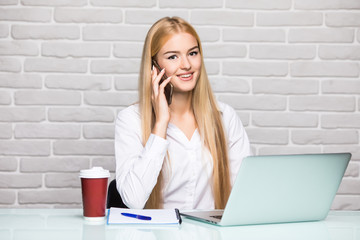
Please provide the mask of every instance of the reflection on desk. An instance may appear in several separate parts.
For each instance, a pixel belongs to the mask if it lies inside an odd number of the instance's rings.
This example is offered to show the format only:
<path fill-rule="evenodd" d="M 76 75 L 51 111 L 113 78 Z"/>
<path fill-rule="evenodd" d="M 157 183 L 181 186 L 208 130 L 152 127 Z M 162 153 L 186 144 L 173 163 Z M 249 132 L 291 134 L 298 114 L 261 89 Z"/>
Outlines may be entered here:
<path fill-rule="evenodd" d="M 280 224 L 258 225 L 230 227 L 220 227 L 207 224 L 184 218 L 182 223 L 179 227 L 171 226 L 140 226 L 134 225 L 122 226 L 114 225 L 110 226 L 103 222 L 96 224 L 83 220 L 81 209 L 0 209 L 0 240 L 42 239 L 81 240 L 129 239 L 136 240 L 188 240 L 192 239 L 211 240 L 243 239 L 262 240 L 270 239 L 283 240 L 320 240 L 325 239 L 360 240 L 360 211 L 344 211 L 330 212 L 325 221 L 313 222 Z"/>

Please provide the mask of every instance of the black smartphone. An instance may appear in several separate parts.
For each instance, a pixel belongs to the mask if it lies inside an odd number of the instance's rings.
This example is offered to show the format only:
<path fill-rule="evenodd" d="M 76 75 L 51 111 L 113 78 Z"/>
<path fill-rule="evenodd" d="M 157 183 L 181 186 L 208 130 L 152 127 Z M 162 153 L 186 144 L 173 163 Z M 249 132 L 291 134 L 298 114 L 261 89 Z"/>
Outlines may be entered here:
<path fill-rule="evenodd" d="M 170 105 L 172 101 L 173 87 L 173 86 L 170 82 L 165 86 L 164 91 L 164 93 L 166 97 L 166 99 L 168 103 L 168 105 Z M 158 74 L 160 73 L 161 69 L 157 61 L 153 60 L 152 61 L 153 65 L 158 69 Z M 164 73 L 159 83 L 160 85 L 165 79 L 166 81 L 167 77 L 165 73 Z"/>

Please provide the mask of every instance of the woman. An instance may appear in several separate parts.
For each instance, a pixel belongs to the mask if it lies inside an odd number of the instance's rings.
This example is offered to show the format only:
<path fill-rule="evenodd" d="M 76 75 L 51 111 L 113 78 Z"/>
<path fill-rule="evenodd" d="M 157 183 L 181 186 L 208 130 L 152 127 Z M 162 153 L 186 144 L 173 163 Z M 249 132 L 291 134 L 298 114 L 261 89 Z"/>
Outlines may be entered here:
<path fill-rule="evenodd" d="M 243 158 L 250 155 L 250 148 L 249 141 L 241 122 L 232 108 L 225 104 L 216 101 L 212 92 L 204 64 L 200 39 L 192 26 L 180 18 L 176 17 L 170 18 L 159 19 L 149 30 L 144 45 L 139 80 L 139 103 L 131 106 L 119 112 L 116 124 L 115 144 L 116 160 L 116 176 L 117 188 L 125 204 L 131 208 L 169 208 L 190 209 L 224 209 L 235 177 Z M 173 85 L 173 92 L 171 104 L 169 106 L 164 92 L 165 86 Z M 165 73 L 170 78 L 160 82 Z M 154 64 L 158 65 L 162 70 L 157 69 Z"/>

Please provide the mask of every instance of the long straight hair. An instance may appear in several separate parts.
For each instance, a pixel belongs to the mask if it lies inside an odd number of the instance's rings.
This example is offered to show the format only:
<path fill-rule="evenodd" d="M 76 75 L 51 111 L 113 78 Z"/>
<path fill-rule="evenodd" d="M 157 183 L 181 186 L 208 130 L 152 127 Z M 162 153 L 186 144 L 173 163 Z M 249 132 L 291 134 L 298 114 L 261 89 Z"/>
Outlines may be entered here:
<path fill-rule="evenodd" d="M 155 57 L 163 45 L 175 34 L 184 32 L 192 35 L 197 41 L 201 57 L 201 68 L 199 78 L 196 85 L 192 91 L 192 106 L 203 145 L 208 149 L 213 159 L 212 186 L 215 205 L 215 209 L 224 209 L 231 190 L 227 142 L 223 126 L 221 114 L 219 110 L 209 82 L 204 64 L 201 42 L 198 35 L 192 26 L 181 18 L 175 17 L 165 17 L 156 22 L 150 29 L 146 37 L 143 50 L 139 80 L 139 100 L 141 119 L 142 135 L 142 139 L 144 146 L 148 139 L 155 123 L 155 114 L 152 107 L 151 96 L 152 92 L 151 87 L 151 78 L 152 58 Z M 163 170 L 159 175 L 158 180 L 146 204 L 145 208 L 162 208 L 163 204 L 162 193 L 163 185 Z"/>

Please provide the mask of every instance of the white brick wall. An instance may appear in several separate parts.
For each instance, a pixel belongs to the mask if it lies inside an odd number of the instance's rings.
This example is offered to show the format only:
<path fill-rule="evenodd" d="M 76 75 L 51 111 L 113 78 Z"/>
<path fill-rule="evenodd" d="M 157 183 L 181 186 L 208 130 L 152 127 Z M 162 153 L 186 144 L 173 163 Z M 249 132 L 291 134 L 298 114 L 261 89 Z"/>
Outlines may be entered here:
<path fill-rule="evenodd" d="M 176 15 L 184 18 L 195 26 L 203 42 L 205 61 L 212 85 L 218 99 L 228 103 L 236 109 L 246 128 L 255 154 L 318 153 L 350 151 L 353 157 L 334 203 L 333 209 L 360 209 L 360 25 L 360 0 L 204 0 L 198 1 L 144 0 L 0 0 L 0 207 L 81 207 L 81 199 L 78 175 L 79 170 L 100 164 L 111 171 L 113 177 L 115 169 L 113 142 L 115 117 L 117 112 L 137 100 L 137 79 L 143 42 L 146 32 L 153 22 L 162 17 Z"/>

